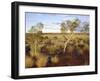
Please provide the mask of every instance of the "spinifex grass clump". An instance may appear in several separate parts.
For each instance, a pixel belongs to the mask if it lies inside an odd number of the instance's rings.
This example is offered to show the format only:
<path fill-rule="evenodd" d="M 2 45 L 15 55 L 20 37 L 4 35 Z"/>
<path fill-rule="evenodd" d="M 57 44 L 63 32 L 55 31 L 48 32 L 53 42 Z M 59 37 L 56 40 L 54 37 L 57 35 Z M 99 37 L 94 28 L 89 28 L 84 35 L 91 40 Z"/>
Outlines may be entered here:
<path fill-rule="evenodd" d="M 26 46 L 26 64 L 25 62 L 26 66 L 24 67 L 28 68 L 41 67 L 48 67 L 65 66 L 72 66 L 85 65 L 89 65 L 89 34 L 84 33 L 78 34 L 79 33 L 70 34 L 72 33 L 66 34 L 68 33 L 63 34 L 55 33 L 57 34 L 53 33 L 55 34 L 47 33 L 49 34 L 45 33 L 47 34 L 44 33 L 39 36 L 41 37 L 37 37 L 35 34 L 27 33 L 26 34 L 26 43 L 27 41 Z"/>

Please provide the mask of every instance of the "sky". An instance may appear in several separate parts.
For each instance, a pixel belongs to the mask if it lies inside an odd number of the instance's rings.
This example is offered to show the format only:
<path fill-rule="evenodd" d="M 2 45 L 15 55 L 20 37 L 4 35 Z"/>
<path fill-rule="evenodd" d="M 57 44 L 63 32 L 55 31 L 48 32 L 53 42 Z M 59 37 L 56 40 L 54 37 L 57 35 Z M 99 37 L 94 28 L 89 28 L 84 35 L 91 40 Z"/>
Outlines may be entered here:
<path fill-rule="evenodd" d="M 71 20 L 77 18 L 82 22 L 80 23 L 85 22 L 89 22 L 89 18 L 90 20 L 89 15 L 85 15 L 75 14 L 60 14 L 56 13 L 58 14 L 50 13 L 38 13 L 30 12 L 26 12 L 25 15 L 25 20 L 26 28 L 26 32 L 28 32 L 28 31 L 31 27 L 36 25 L 36 24 L 41 22 L 42 23 L 44 24 L 43 32 L 45 33 L 49 32 L 48 33 L 53 32 L 57 33 L 55 32 L 60 32 L 60 23 L 66 20 Z M 79 29 L 76 29 L 77 32 Z"/>

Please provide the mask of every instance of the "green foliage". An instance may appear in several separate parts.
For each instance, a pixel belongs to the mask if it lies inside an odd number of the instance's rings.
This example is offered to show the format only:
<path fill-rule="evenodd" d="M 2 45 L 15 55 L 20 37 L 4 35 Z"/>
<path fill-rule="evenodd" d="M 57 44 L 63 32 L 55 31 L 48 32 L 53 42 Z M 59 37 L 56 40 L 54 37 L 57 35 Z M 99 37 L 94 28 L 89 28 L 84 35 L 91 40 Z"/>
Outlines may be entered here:
<path fill-rule="evenodd" d="M 31 33 L 42 33 L 42 28 L 43 30 L 44 24 L 40 22 L 38 23 L 34 26 L 31 27 L 28 32 Z"/>
<path fill-rule="evenodd" d="M 81 32 L 85 32 L 89 33 L 89 23 L 87 22 L 83 22 L 83 26 L 81 30 Z"/>
<path fill-rule="evenodd" d="M 69 20 L 65 21 L 61 23 L 61 32 L 64 33 L 68 32 L 68 30 L 72 32 L 79 26 L 80 22 L 80 20 L 76 18 L 77 19 Z"/>

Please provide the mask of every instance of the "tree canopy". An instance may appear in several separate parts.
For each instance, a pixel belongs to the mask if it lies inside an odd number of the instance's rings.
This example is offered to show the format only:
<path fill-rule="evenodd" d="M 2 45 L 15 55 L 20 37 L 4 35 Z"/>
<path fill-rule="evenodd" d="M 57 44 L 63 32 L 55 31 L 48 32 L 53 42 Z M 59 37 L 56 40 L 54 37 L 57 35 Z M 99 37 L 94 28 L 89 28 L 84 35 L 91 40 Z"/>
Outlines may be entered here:
<path fill-rule="evenodd" d="M 43 32 L 42 31 L 42 30 L 44 26 L 44 24 L 40 22 L 38 23 L 34 26 L 31 27 L 28 32 L 33 33 Z"/>
<path fill-rule="evenodd" d="M 72 20 L 67 20 L 62 22 L 61 25 L 61 32 L 64 33 L 69 31 L 72 32 L 79 26 L 80 22 L 80 20 L 76 18 Z"/>
<path fill-rule="evenodd" d="M 81 32 L 87 32 L 88 34 L 89 30 L 89 23 L 87 22 L 83 22 L 83 26 L 82 27 Z"/>

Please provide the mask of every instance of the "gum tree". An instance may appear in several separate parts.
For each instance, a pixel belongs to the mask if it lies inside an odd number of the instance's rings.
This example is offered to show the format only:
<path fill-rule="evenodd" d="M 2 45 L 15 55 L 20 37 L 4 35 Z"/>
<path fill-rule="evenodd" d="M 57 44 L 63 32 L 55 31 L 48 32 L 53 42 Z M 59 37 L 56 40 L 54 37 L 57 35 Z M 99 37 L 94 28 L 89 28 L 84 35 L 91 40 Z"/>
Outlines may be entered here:
<path fill-rule="evenodd" d="M 67 45 L 67 44 L 71 39 L 76 28 L 79 27 L 80 23 L 80 20 L 77 18 L 76 18 L 72 20 L 68 20 L 61 23 L 61 32 L 64 33 L 70 33 L 71 34 L 67 41 L 65 42 L 64 47 L 64 51 L 65 53 L 65 49 Z M 67 39 L 66 36 L 63 35 L 64 38 Z"/>
<path fill-rule="evenodd" d="M 29 31 L 29 33 L 32 33 L 33 35 L 33 41 L 31 45 L 32 53 L 31 52 L 32 56 L 37 55 L 38 43 L 41 38 L 42 30 L 44 26 L 44 24 L 40 22 L 41 23 L 37 23 L 34 27 L 33 25 Z M 34 53 L 34 54 L 33 55 L 33 53 Z"/>

